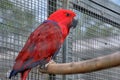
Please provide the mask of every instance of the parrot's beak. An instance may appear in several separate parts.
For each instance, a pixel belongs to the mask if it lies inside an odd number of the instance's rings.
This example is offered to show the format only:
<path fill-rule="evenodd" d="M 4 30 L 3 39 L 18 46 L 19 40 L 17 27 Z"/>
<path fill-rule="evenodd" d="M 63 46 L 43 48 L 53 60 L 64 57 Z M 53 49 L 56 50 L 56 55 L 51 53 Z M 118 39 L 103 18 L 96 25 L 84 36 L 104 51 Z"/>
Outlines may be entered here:
<path fill-rule="evenodd" d="M 73 19 L 72 24 L 69 26 L 72 28 L 76 28 L 76 27 L 78 23 L 78 19 Z"/>

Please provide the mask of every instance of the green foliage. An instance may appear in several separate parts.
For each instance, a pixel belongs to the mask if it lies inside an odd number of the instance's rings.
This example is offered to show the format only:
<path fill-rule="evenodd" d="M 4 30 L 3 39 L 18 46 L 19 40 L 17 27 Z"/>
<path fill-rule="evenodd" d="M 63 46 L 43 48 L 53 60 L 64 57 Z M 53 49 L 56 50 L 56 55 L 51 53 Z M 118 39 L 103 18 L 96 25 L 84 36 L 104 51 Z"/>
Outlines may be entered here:
<path fill-rule="evenodd" d="M 86 30 L 86 33 L 85 33 L 87 37 L 92 38 L 93 37 L 97 37 L 98 36 L 98 32 L 99 28 L 98 26 L 92 26 L 90 28 L 89 26 Z"/>
<path fill-rule="evenodd" d="M 10 10 L 14 7 L 12 3 L 13 2 L 11 2 L 8 0 L 1 0 L 0 3 L 0 8 L 6 10 Z"/>
<path fill-rule="evenodd" d="M 79 20 L 78 28 L 77 26 L 74 32 L 73 31 L 73 36 L 74 36 L 73 40 L 77 40 L 85 38 L 97 38 L 100 37 L 98 38 L 102 37 L 100 38 L 113 36 L 118 35 L 119 35 L 120 30 L 113 26 L 103 22 L 91 17 L 91 16 L 86 15 L 86 14 L 81 13 L 77 15 L 81 16 L 78 18 Z"/>
<path fill-rule="evenodd" d="M 17 33 L 16 36 L 18 33 L 28 35 L 30 32 L 33 26 L 36 21 L 35 19 L 35 15 L 32 14 L 32 11 L 22 8 L 22 6 L 18 6 L 16 5 L 12 2 L 8 0 L 2 0 L 0 3 L 0 16 L 2 16 L 2 21 L 0 23 L 0 29 L 3 29 L 4 27 L 4 31 L 5 29 L 8 33 L 10 32 Z M 8 35 L 7 33 L 6 35 Z"/>

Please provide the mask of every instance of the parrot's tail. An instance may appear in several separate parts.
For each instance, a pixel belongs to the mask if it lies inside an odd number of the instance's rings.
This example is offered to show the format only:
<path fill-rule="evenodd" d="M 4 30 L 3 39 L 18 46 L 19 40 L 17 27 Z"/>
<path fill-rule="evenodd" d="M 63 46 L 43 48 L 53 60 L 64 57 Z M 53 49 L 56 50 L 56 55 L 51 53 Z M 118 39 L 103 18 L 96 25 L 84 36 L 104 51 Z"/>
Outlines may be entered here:
<path fill-rule="evenodd" d="M 10 74 L 9 79 L 11 79 L 11 77 L 16 75 L 18 71 L 14 70 L 12 70 Z"/>

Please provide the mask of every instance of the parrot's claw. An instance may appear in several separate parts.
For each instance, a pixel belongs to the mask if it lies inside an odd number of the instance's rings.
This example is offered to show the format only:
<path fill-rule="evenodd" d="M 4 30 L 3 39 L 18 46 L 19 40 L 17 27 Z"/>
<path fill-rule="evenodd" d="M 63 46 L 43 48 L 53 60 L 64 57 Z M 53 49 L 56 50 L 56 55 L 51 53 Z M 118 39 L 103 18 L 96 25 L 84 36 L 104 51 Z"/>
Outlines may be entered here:
<path fill-rule="evenodd" d="M 49 64 L 52 64 L 57 63 L 53 60 L 50 60 L 49 63 L 48 63 L 44 66 L 47 68 Z"/>
<path fill-rule="evenodd" d="M 41 64 L 40 69 L 48 70 L 47 69 L 47 68 L 49 64 L 52 64 L 57 63 L 55 61 L 51 60 L 46 64 L 42 65 Z"/>
<path fill-rule="evenodd" d="M 45 65 L 41 65 L 43 66 L 40 66 L 40 69 L 46 70 L 47 69 Z"/>

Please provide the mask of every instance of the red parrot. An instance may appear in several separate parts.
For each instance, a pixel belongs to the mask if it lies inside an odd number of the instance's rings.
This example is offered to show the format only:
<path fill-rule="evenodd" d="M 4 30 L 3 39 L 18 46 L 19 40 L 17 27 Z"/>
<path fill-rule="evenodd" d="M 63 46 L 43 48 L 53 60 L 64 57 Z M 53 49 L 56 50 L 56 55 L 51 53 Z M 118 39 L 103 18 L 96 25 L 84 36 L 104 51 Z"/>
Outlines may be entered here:
<path fill-rule="evenodd" d="M 66 37 L 69 33 L 70 28 L 72 27 L 76 27 L 77 23 L 77 19 L 76 21 L 74 18 L 76 15 L 73 11 L 64 9 L 59 9 L 50 15 L 47 20 L 46 20 L 35 29 L 31 34 L 25 44 L 21 51 L 19 53 L 16 59 L 15 58 L 15 63 L 13 67 L 13 69 L 10 74 L 9 79 L 11 79 L 11 77 L 17 75 L 17 73 L 20 73 L 21 75 L 21 80 L 26 80 L 28 74 L 32 68 L 38 66 L 38 65 L 43 66 L 48 63 L 51 59 L 55 59 L 54 58 L 59 51 L 60 48 L 64 41 Z"/>

